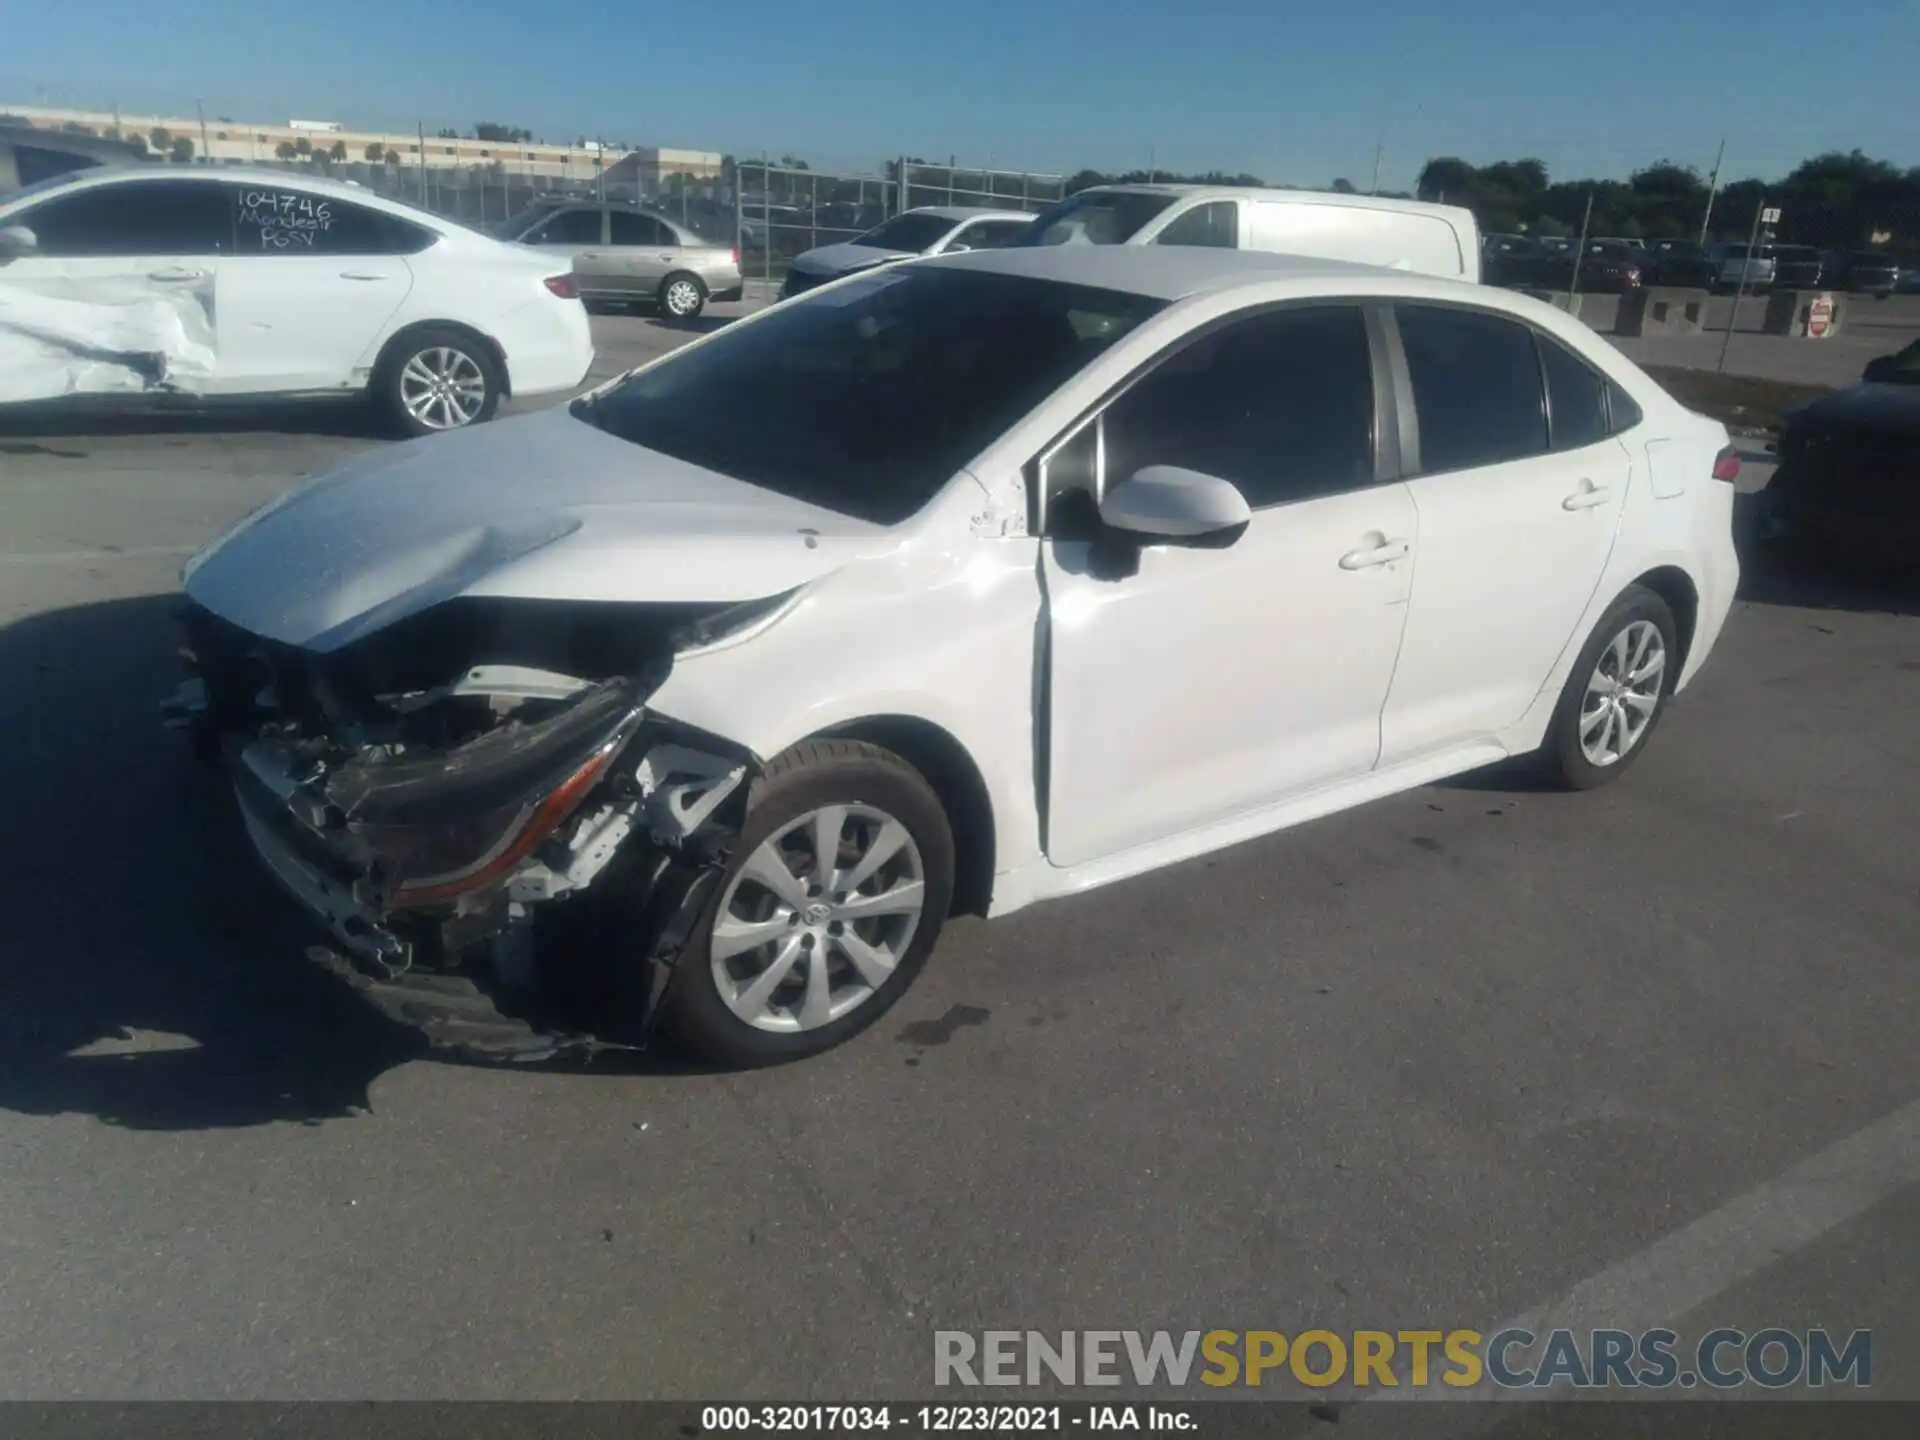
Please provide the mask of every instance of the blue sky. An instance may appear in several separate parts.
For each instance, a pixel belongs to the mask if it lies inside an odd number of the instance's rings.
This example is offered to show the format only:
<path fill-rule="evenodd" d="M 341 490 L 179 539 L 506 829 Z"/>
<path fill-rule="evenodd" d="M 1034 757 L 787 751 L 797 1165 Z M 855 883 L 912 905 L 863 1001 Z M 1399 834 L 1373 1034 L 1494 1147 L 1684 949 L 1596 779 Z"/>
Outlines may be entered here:
<path fill-rule="evenodd" d="M 209 117 L 334 119 L 372 129 L 502 120 L 556 141 L 579 134 L 744 153 L 791 151 L 828 164 L 871 166 L 894 152 L 1042 170 L 1217 167 L 1299 184 L 1370 180 L 1376 143 L 1385 145 L 1384 185 L 1405 188 L 1426 157 L 1454 152 L 1474 161 L 1538 154 L 1556 176 L 1619 175 L 1662 156 L 1710 168 L 1720 136 L 1729 138 L 1728 176 L 1775 175 L 1811 152 L 1856 146 L 1904 165 L 1920 164 L 1920 0 L 1590 0 L 1355 1 L 1299 7 L 1261 0 L 944 0 L 731 0 L 683 5 L 559 5 L 493 0 L 334 0 L 312 7 L 189 0 L 102 0 L 69 9 L 14 0 L 0 51 L 0 101 L 188 112 L 204 96 Z"/>

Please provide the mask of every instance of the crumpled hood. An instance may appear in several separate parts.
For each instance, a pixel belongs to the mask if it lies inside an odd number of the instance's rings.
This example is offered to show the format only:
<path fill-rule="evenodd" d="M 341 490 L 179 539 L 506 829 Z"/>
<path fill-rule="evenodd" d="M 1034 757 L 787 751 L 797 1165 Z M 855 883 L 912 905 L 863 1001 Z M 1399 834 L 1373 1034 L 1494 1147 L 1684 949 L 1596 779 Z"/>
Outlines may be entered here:
<path fill-rule="evenodd" d="M 628 443 L 575 418 L 563 407 L 367 453 L 306 483 L 256 512 L 188 563 L 183 582 L 190 598 L 237 626 L 268 638 L 325 654 L 455 596 L 622 602 L 736 602 L 781 593 L 892 544 L 888 529 L 794 500 Z"/>
<path fill-rule="evenodd" d="M 825 277 L 835 277 L 873 266 L 913 258 L 917 252 L 898 251 L 842 242 L 812 249 L 803 253 L 792 262 L 792 267 L 808 274 Z"/>

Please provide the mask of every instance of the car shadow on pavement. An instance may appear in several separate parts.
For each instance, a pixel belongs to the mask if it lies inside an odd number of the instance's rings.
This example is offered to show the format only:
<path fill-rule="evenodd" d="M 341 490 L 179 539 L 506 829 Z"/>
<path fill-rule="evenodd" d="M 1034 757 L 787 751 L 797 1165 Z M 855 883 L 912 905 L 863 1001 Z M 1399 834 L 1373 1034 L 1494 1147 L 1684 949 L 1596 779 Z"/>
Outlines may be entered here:
<path fill-rule="evenodd" d="M 0 1107 L 28 1114 L 85 1113 L 130 1129 L 201 1129 L 332 1118 L 366 1108 L 371 1081 L 424 1048 L 412 1033 L 383 1020 L 301 956 L 311 937 L 292 908 L 265 884 L 218 773 L 191 760 L 179 738 L 160 729 L 155 702 L 174 681 L 168 596 L 100 603 L 26 618 L 0 630 L 0 683 L 8 740 L 0 750 L 0 793 L 7 797 L 8 822 L 0 832 Z"/>
<path fill-rule="evenodd" d="M 80 440 L 98 437 L 195 436 L 257 433 L 290 434 L 353 439 L 395 439 L 394 429 L 364 397 L 271 403 L 220 402 L 208 405 L 85 398 L 55 402 L 28 402 L 0 408 L 0 454 L 8 453 L 7 441 Z"/>

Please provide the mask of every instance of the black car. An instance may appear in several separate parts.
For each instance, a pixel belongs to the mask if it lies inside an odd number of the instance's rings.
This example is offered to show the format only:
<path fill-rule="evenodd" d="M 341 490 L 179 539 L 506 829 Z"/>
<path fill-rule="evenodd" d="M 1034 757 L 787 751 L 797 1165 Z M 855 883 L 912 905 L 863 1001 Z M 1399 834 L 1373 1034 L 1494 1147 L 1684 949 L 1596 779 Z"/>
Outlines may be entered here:
<path fill-rule="evenodd" d="M 1833 259 L 1833 275 L 1829 283 L 1839 288 L 1858 293 L 1867 293 L 1883 299 L 1900 287 L 1901 269 L 1894 256 L 1884 251 L 1851 251 L 1836 253 Z"/>
<path fill-rule="evenodd" d="M 1695 242 L 1675 239 L 1657 239 L 1647 243 L 1651 272 L 1646 283 L 1669 287 L 1710 289 L 1716 277 L 1716 267 L 1705 247 Z"/>
<path fill-rule="evenodd" d="M 1775 250 L 1774 289 L 1818 289 L 1834 284 L 1834 267 L 1831 258 L 1812 247 L 1793 245 L 1776 245 Z"/>
<path fill-rule="evenodd" d="M 1868 365 L 1862 383 L 1796 409 L 1784 417 L 1779 444 L 1780 466 L 1766 489 L 1769 538 L 1804 552 L 1843 554 L 1850 558 L 1911 566 L 1920 540 L 1920 344 L 1919 340 L 1897 354 L 1879 357 Z"/>

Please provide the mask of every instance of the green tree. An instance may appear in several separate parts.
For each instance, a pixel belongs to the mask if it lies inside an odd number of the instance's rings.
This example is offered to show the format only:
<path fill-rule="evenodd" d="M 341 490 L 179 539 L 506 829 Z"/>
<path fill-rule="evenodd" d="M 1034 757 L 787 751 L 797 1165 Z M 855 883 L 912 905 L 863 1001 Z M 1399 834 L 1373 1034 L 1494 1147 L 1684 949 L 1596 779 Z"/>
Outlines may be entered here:
<path fill-rule="evenodd" d="M 148 132 L 147 139 L 152 149 L 157 153 L 165 154 L 170 150 L 173 138 L 171 134 L 165 127 L 156 125 Z"/>
<path fill-rule="evenodd" d="M 343 140 L 335 140 L 329 148 L 328 155 L 331 160 L 337 162 L 345 162 L 348 158 L 348 148 Z"/>
<path fill-rule="evenodd" d="M 368 143 L 364 151 L 364 158 L 368 163 L 378 164 L 385 160 L 386 150 L 382 143 L 377 141 Z"/>
<path fill-rule="evenodd" d="M 1334 193 L 1354 195 L 1357 191 L 1353 183 L 1342 176 L 1333 180 L 1331 188 Z"/>
<path fill-rule="evenodd" d="M 284 139 L 275 146 L 275 156 L 284 161 L 291 161 L 297 158 L 300 152 L 294 142 Z"/>
<path fill-rule="evenodd" d="M 524 127 L 513 127 L 490 121 L 483 121 L 476 124 L 473 133 L 475 139 L 482 141 L 518 143 L 532 140 L 532 132 Z"/>
<path fill-rule="evenodd" d="M 311 158 L 314 152 L 314 148 L 310 140 L 304 135 L 297 138 L 294 142 L 294 149 L 297 156 L 301 158 Z"/>
<path fill-rule="evenodd" d="M 170 149 L 170 157 L 175 164 L 191 164 L 195 151 L 194 143 L 188 136 L 173 137 Z"/>

